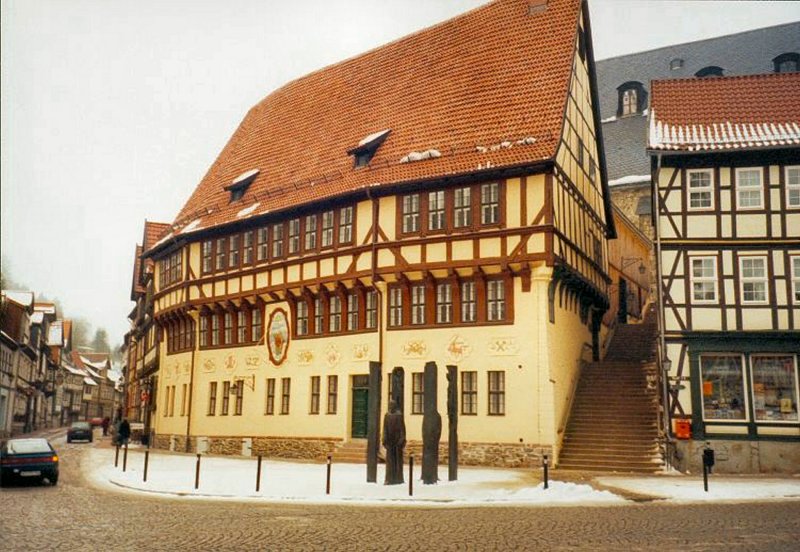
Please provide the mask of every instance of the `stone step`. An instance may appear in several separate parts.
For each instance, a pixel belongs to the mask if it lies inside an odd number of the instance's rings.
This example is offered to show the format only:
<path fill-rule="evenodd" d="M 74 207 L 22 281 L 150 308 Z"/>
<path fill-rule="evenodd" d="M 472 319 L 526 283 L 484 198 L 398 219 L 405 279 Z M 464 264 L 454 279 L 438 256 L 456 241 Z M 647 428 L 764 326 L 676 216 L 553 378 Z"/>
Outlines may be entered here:
<path fill-rule="evenodd" d="M 632 462 L 597 462 L 588 460 L 562 461 L 560 459 L 556 469 L 565 470 L 577 470 L 596 471 L 619 472 L 652 473 L 660 471 L 662 467 L 661 462 L 644 462 L 640 463 Z"/>

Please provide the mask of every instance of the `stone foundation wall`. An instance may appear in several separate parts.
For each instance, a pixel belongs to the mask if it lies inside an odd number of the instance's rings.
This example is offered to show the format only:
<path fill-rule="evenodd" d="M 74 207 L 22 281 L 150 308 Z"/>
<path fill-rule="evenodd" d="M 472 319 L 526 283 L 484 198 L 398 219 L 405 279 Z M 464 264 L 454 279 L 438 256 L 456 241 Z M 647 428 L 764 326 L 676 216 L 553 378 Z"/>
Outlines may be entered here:
<path fill-rule="evenodd" d="M 759 441 L 714 439 L 708 442 L 715 453 L 715 463 L 712 474 L 748 474 L 771 473 L 796 474 L 800 472 L 800 443 L 788 441 Z M 675 444 L 676 449 L 672 459 L 673 467 L 684 473 L 702 474 L 702 456 L 706 441 L 694 440 L 678 440 Z"/>
<path fill-rule="evenodd" d="M 541 466 L 543 454 L 548 454 L 552 462 L 552 448 L 528 444 L 490 443 L 460 442 L 459 447 L 459 466 L 482 466 L 512 468 L 537 468 Z M 413 453 L 417 464 L 422 462 L 422 441 L 410 441 L 405 450 L 406 462 L 409 454 Z M 439 461 L 441 465 L 447 465 L 449 461 L 448 442 L 441 442 L 439 448 Z"/>
<path fill-rule="evenodd" d="M 252 454 L 273 457 L 323 460 L 335 450 L 336 446 L 342 442 L 340 439 L 309 439 L 262 437 L 254 437 L 252 444 Z"/>

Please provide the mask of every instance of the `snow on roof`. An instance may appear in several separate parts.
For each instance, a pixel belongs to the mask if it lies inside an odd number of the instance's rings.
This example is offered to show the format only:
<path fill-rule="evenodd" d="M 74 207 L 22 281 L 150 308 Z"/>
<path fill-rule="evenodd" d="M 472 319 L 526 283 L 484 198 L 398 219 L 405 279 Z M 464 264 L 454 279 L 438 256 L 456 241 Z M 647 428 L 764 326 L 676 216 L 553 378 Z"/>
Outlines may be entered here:
<path fill-rule="evenodd" d="M 107 379 L 115 383 L 119 382 L 119 381 L 122 377 L 122 375 L 119 371 L 109 370 L 106 375 Z"/>
<path fill-rule="evenodd" d="M 199 218 L 194 220 L 181 230 L 180 234 L 185 234 L 193 231 L 197 229 L 198 229 L 199 226 L 201 222 L 201 218 Z"/>
<path fill-rule="evenodd" d="M 260 206 L 260 202 L 257 202 L 252 205 L 241 210 L 236 214 L 237 218 L 245 217 L 253 212 Z"/>
<path fill-rule="evenodd" d="M 95 386 L 99 385 L 91 378 L 89 377 L 84 377 L 84 383 L 88 385 Z"/>
<path fill-rule="evenodd" d="M 234 186 L 241 182 L 242 182 L 258 175 L 261 169 L 252 169 L 243 173 L 234 179 L 231 186 Z"/>
<path fill-rule="evenodd" d="M 80 354 L 80 358 L 83 363 L 94 368 L 98 370 L 104 370 L 107 365 L 107 361 L 94 361 Z"/>
<path fill-rule="evenodd" d="M 169 240 L 169 239 L 173 237 L 173 232 L 169 232 L 169 233 L 159 240 L 153 245 L 153 249 L 154 248 Z"/>
<path fill-rule="evenodd" d="M 43 312 L 49 314 L 56 314 L 56 306 L 52 303 L 34 303 L 34 310 Z"/>
<path fill-rule="evenodd" d="M 75 375 L 87 376 L 85 371 L 78 368 L 73 367 L 68 364 L 64 363 L 63 366 L 67 371 Z"/>
<path fill-rule="evenodd" d="M 27 291 L 7 290 L 3 290 L 2 295 L 11 300 L 25 307 L 31 307 L 34 302 L 34 296 L 33 292 Z"/>
<path fill-rule="evenodd" d="M 62 324 L 60 320 L 50 323 L 48 334 L 47 345 L 52 346 L 59 346 L 59 347 L 63 345 L 63 328 Z"/>
<path fill-rule="evenodd" d="M 358 146 L 363 146 L 368 144 L 378 139 L 391 131 L 391 129 L 385 129 L 371 134 L 362 139 L 358 144 Z"/>
<path fill-rule="evenodd" d="M 629 175 L 627 176 L 608 181 L 609 186 L 616 186 L 650 181 L 650 175 Z"/>
<path fill-rule="evenodd" d="M 36 311 L 31 314 L 30 319 L 30 323 L 33 324 L 40 324 L 43 322 L 44 316 L 44 312 L 38 311 Z"/>
<path fill-rule="evenodd" d="M 769 122 L 757 123 L 732 123 L 728 121 L 706 125 L 672 125 L 658 121 L 654 109 L 650 122 L 650 127 L 648 148 L 658 150 L 674 150 L 697 151 L 740 149 L 758 147 L 766 147 L 782 145 L 800 144 L 800 125 L 794 122 L 777 124 Z"/>
<path fill-rule="evenodd" d="M 101 378 L 100 374 L 96 372 L 89 367 L 90 366 L 85 366 L 84 369 L 90 376 L 97 378 Z"/>

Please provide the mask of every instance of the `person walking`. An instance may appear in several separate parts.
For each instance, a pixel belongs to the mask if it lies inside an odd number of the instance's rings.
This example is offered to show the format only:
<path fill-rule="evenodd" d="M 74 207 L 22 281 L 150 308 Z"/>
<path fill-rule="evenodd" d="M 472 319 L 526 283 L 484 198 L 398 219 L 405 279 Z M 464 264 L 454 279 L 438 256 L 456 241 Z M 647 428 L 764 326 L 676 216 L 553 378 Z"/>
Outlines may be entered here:
<path fill-rule="evenodd" d="M 103 436 L 107 436 L 110 423 L 110 418 L 107 416 L 103 418 L 102 423 L 102 434 Z"/>
<path fill-rule="evenodd" d="M 119 445 L 123 446 L 127 444 L 130 437 L 131 427 L 126 417 L 121 423 L 120 423 L 117 436 Z"/>

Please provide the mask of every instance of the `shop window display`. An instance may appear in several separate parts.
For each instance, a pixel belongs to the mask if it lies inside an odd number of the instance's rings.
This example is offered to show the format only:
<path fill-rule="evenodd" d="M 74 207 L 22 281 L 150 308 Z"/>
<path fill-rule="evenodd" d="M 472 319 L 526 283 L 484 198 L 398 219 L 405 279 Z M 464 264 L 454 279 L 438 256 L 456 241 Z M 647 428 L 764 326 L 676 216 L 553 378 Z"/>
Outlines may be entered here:
<path fill-rule="evenodd" d="M 738 355 L 703 355 L 700 360 L 701 366 L 702 382 L 703 412 L 705 420 L 746 420 L 747 416 L 745 401 L 745 395 L 742 357 Z"/>
<path fill-rule="evenodd" d="M 797 372 L 793 356 L 789 355 L 778 356 L 774 355 L 766 355 L 760 356 L 753 355 L 751 359 L 755 417 L 757 421 L 798 421 L 797 397 Z"/>

